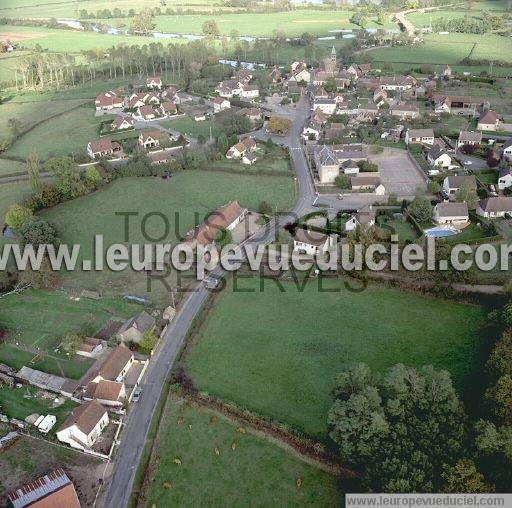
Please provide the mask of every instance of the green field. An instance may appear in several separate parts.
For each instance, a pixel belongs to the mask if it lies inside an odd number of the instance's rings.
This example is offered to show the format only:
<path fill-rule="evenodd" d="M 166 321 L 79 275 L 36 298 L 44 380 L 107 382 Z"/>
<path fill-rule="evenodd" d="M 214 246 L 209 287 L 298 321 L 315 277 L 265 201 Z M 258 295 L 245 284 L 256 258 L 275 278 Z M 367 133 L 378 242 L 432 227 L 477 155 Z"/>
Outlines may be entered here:
<path fill-rule="evenodd" d="M 26 173 L 26 165 L 22 162 L 5 159 L 0 159 L 0 178 L 5 176 Z"/>
<path fill-rule="evenodd" d="M 332 402 L 331 393 L 337 373 L 358 362 L 365 362 L 378 372 L 398 362 L 415 366 L 429 364 L 449 370 L 459 386 L 471 372 L 475 361 L 479 325 L 485 314 L 482 308 L 449 301 L 400 292 L 396 290 L 372 286 L 359 293 L 347 291 L 339 281 L 326 280 L 321 292 L 315 281 L 308 284 L 303 292 L 299 292 L 292 283 L 286 283 L 284 292 L 280 292 L 274 281 L 266 279 L 263 292 L 259 290 L 259 279 L 238 280 L 239 289 L 253 292 L 234 291 L 230 283 L 203 322 L 186 359 L 187 366 L 197 388 L 318 437 L 325 438 L 327 412 Z"/>
<path fill-rule="evenodd" d="M 92 300 L 81 297 L 78 302 L 63 293 L 34 290 L 29 290 L 17 295 L 10 295 L 3 298 L 0 313 L 0 327 L 7 332 L 0 349 L 0 357 L 3 362 L 17 369 L 24 365 L 51 373 L 76 379 L 82 376 L 93 361 L 82 357 L 69 358 L 63 353 L 54 351 L 66 333 L 82 333 L 93 334 L 112 317 L 125 319 L 140 312 L 141 306 L 118 299 L 108 299 Z M 28 363 L 38 355 L 34 364 Z"/>
<path fill-rule="evenodd" d="M 124 178 L 116 181 L 105 189 L 48 210 L 43 216 L 55 224 L 63 241 L 69 244 L 81 243 L 80 259 L 92 259 L 94 234 L 103 234 L 105 247 L 114 243 L 123 243 L 124 234 L 123 219 L 115 216 L 116 212 L 132 211 L 139 213 L 138 217 L 132 219 L 129 243 L 147 243 L 141 232 L 141 219 L 149 212 L 163 213 L 169 222 L 169 234 L 160 242 L 170 242 L 174 244 L 192 228 L 196 222 L 201 220 L 216 207 L 234 199 L 252 210 L 256 210 L 263 199 L 280 210 L 290 210 L 294 200 L 293 191 L 293 181 L 291 177 L 276 177 L 235 175 L 224 173 L 197 171 L 185 171 L 166 181 L 158 178 Z M 77 288 L 101 289 L 109 294 L 142 294 L 154 301 L 168 301 L 168 295 L 162 283 L 155 283 L 148 293 L 146 275 L 128 270 L 114 273 L 106 269 L 101 272 L 84 272 L 77 270 L 72 273 L 62 273 L 62 280 L 66 287 Z M 161 236 L 165 229 L 162 219 L 157 217 L 146 222 L 146 233 L 153 238 Z M 179 213 L 179 222 L 175 218 L 175 212 Z"/>
<path fill-rule="evenodd" d="M 188 116 L 184 116 L 173 119 L 165 120 L 158 123 L 168 129 L 176 131 L 188 136 L 195 138 L 202 136 L 206 139 L 208 139 L 210 135 L 210 126 L 212 135 L 214 137 L 218 134 L 218 130 L 216 129 L 215 122 L 210 120 L 201 121 L 197 122 Z"/>
<path fill-rule="evenodd" d="M 17 203 L 21 201 L 30 194 L 30 187 L 28 182 L 21 182 L 17 183 L 12 183 L 0 185 L 0 224 L 3 224 L 5 215 L 11 204 Z"/>
<path fill-rule="evenodd" d="M 155 443 L 158 457 L 147 479 L 147 494 L 145 506 L 178 506 L 182 507 L 209 506 L 229 506 L 235 508 L 246 506 L 257 507 L 280 506 L 329 507 L 341 505 L 341 495 L 334 477 L 304 462 L 265 438 L 254 435 L 248 429 L 245 434 L 236 432 L 236 427 L 230 422 L 218 417 L 211 418 L 213 414 L 204 409 L 174 401 L 167 404 Z M 173 462 L 174 458 L 179 458 L 183 463 L 179 466 Z M 296 483 L 298 479 L 302 480 L 301 488 L 297 488 Z M 235 450 L 230 449 L 233 442 L 236 446 Z M 219 455 L 214 452 L 217 447 Z"/>

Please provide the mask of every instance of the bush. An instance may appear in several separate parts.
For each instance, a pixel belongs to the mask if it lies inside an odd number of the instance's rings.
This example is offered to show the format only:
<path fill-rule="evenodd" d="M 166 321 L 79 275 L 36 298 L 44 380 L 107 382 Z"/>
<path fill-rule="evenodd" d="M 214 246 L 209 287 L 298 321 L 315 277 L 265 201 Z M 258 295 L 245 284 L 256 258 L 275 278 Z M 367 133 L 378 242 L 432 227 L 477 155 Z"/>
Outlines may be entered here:
<path fill-rule="evenodd" d="M 12 204 L 6 214 L 5 218 L 5 222 L 14 232 L 19 233 L 23 225 L 33 217 L 33 213 L 31 209 L 27 207 L 17 204 Z"/>

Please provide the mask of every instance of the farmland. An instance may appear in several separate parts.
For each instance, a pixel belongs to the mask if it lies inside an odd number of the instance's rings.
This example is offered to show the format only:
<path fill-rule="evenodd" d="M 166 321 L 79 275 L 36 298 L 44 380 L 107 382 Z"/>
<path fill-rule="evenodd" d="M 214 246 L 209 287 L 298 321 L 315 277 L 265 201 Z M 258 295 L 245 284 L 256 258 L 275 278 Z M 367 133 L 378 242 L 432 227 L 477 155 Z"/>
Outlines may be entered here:
<path fill-rule="evenodd" d="M 249 498 L 253 507 L 276 506 L 307 506 L 324 507 L 340 505 L 342 496 L 334 477 L 306 463 L 263 437 L 254 435 L 249 429 L 244 433 L 237 432 L 234 424 L 201 408 L 187 404 L 182 401 L 168 402 L 161 422 L 155 444 L 157 457 L 147 480 L 145 506 L 165 505 L 170 506 L 244 506 Z M 173 462 L 176 456 L 181 460 L 181 466 Z M 298 479 L 303 480 L 300 489 L 296 483 Z"/>
<path fill-rule="evenodd" d="M 318 437 L 326 436 L 326 415 L 331 403 L 331 392 L 336 374 L 356 362 L 364 362 L 379 371 L 399 362 L 415 366 L 429 364 L 449 370 L 460 387 L 471 372 L 475 361 L 478 340 L 477 329 L 484 315 L 483 308 L 410 294 L 379 287 L 370 287 L 359 293 L 350 292 L 338 281 L 324 281 L 322 292 L 313 281 L 300 293 L 291 282 L 286 284 L 283 293 L 272 280 L 265 280 L 264 291 L 260 291 L 258 279 L 238 280 L 239 291 L 234 291 L 232 284 L 228 285 L 204 321 L 190 348 L 185 362 L 197 388 Z"/>
<path fill-rule="evenodd" d="M 44 212 L 43 216 L 55 224 L 63 242 L 70 244 L 79 243 L 81 247 L 79 258 L 79 267 L 83 259 L 92 259 L 93 249 L 93 234 L 100 234 L 104 236 L 105 247 L 114 243 L 124 243 L 123 218 L 114 216 L 117 211 L 133 211 L 138 213 L 138 218 L 134 218 L 130 232 L 129 243 L 146 243 L 141 231 L 141 220 L 147 213 L 154 212 L 162 213 L 168 218 L 170 227 L 167 236 L 161 241 L 174 243 L 195 225 L 195 220 L 200 221 L 216 207 L 231 200 L 237 200 L 249 209 L 256 210 L 263 199 L 280 210 L 289 210 L 293 201 L 293 180 L 289 177 L 250 176 L 200 171 L 186 171 L 176 175 L 170 180 L 164 181 L 158 178 L 125 178 L 117 181 L 100 191 L 64 204 Z M 62 282 L 67 287 L 85 287 L 91 289 L 101 288 L 109 294 L 142 294 L 153 300 L 168 299 L 166 291 L 161 282 L 153 285 L 152 291 L 148 294 L 146 275 L 126 270 L 116 273 L 106 270 L 99 272 L 84 272 L 76 270 L 72 273 L 62 273 Z M 160 237 L 165 227 L 161 219 L 147 220 L 145 229 L 150 238 Z M 179 213 L 179 221 L 176 220 L 175 213 Z"/>
<path fill-rule="evenodd" d="M 123 319 L 140 312 L 140 306 L 128 303 L 122 300 L 110 299 L 90 300 L 82 298 L 77 301 L 63 293 L 34 290 L 29 290 L 20 295 L 10 295 L 3 298 L 0 314 L 0 325 L 6 332 L 3 343 L 0 347 L 0 353 L 3 362 L 17 369 L 25 365 L 51 373 L 77 379 L 83 375 L 93 361 L 80 357 L 68 358 L 64 353 L 54 351 L 59 345 L 63 336 L 68 333 L 93 333 L 103 325 L 113 316 Z"/>

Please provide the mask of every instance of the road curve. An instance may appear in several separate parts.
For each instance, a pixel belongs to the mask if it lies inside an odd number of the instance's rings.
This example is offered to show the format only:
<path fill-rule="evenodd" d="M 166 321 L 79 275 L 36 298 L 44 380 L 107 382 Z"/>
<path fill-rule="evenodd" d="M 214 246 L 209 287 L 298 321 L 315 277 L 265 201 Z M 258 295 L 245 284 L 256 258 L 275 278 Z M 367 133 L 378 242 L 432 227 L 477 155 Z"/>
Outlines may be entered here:
<path fill-rule="evenodd" d="M 103 496 L 102 505 L 106 508 L 124 508 L 128 505 L 131 495 L 135 476 L 145 445 L 150 424 L 170 370 L 174 364 L 188 331 L 208 296 L 208 291 L 203 284 L 199 284 L 184 303 L 167 330 L 151 360 L 143 382 L 144 394 L 137 403 L 132 405 L 125 419 L 125 427 L 121 435 L 121 442 L 117 451 L 113 465 L 113 473 Z M 250 239 L 250 244 L 265 244 L 271 242 L 276 231 L 295 217 L 300 216 L 311 210 L 314 197 L 314 188 L 305 155 L 302 147 L 301 134 L 303 125 L 309 113 L 309 102 L 304 95 L 297 105 L 292 128 L 288 137 L 282 140 L 289 147 L 290 155 L 296 173 L 297 185 L 297 200 L 293 210 L 274 221 L 261 233 Z M 223 272 L 218 268 L 216 275 Z"/>

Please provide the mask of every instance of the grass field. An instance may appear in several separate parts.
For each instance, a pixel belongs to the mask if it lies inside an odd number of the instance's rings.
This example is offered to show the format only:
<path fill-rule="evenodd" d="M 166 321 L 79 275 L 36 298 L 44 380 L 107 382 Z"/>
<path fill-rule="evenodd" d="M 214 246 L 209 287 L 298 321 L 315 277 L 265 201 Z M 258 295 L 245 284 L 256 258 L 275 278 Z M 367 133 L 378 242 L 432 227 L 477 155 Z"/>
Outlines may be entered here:
<path fill-rule="evenodd" d="M 196 138 L 201 135 L 206 139 L 208 139 L 210 135 L 210 128 L 211 126 L 212 136 L 216 136 L 218 132 L 214 121 L 208 120 L 197 122 L 188 116 L 185 116 L 174 119 L 165 120 L 158 123 L 168 129 L 180 132 L 186 135 Z"/>
<path fill-rule="evenodd" d="M 141 219 L 149 212 L 161 212 L 168 218 L 170 230 L 162 242 L 176 243 L 182 236 L 216 207 L 233 199 L 252 210 L 256 210 L 263 199 L 280 210 L 289 210 L 294 202 L 292 177 L 277 177 L 251 176 L 199 171 L 185 171 L 166 181 L 156 178 L 126 178 L 118 180 L 105 189 L 54 208 L 44 213 L 44 217 L 55 224 L 63 241 L 69 244 L 81 243 L 80 264 L 82 259 L 92 259 L 94 234 L 103 234 L 105 246 L 124 241 L 123 218 L 114 216 L 116 212 L 132 211 L 139 213 L 138 217 L 132 219 L 129 243 L 147 243 L 141 232 Z M 107 270 L 100 272 L 84 272 L 77 270 L 69 274 L 62 273 L 63 284 L 69 288 L 84 287 L 91 289 L 101 289 L 109 294 L 141 294 L 155 301 L 168 301 L 168 295 L 161 283 L 156 283 L 148 293 L 146 274 L 127 270 L 115 273 Z M 153 238 L 161 236 L 165 226 L 160 218 L 154 218 L 146 222 L 146 233 Z M 175 218 L 175 212 L 179 213 L 179 222 Z"/>
<path fill-rule="evenodd" d="M 200 408 L 175 401 L 167 405 L 159 429 L 155 445 L 158 456 L 156 464 L 150 473 L 145 506 L 229 506 L 235 508 L 247 506 L 249 499 L 251 507 L 279 506 L 304 506 L 327 507 L 340 505 L 342 495 L 333 477 L 317 469 L 263 438 L 252 434 L 249 430 L 244 434 L 237 432 L 233 424 L 219 417 L 211 419 L 212 413 Z M 183 465 L 177 466 L 172 460 L 178 456 Z M 298 479 L 303 480 L 300 489 L 295 485 Z M 216 447 L 219 451 L 219 456 L 214 452 Z M 233 442 L 236 447 L 234 451 L 231 447 Z"/>
<path fill-rule="evenodd" d="M 109 299 L 91 300 L 83 298 L 76 302 L 64 293 L 33 290 L 29 290 L 19 295 L 10 295 L 3 298 L 0 313 L 0 327 L 7 332 L 3 343 L 0 347 L 0 357 L 3 362 L 17 369 L 25 365 L 51 373 L 76 379 L 82 376 L 93 361 L 78 356 L 69 358 L 63 353 L 53 351 L 66 333 L 84 333 L 93 334 L 112 317 L 125 319 L 140 312 L 141 306 L 118 299 Z M 34 364 L 27 363 L 35 357 L 37 352 L 42 354 Z"/>
<path fill-rule="evenodd" d="M 402 293 L 396 290 L 372 286 L 359 293 L 347 291 L 340 282 L 330 280 L 323 283 L 324 290 L 320 292 L 316 283 L 312 282 L 300 293 L 291 282 L 285 285 L 286 292 L 280 292 L 273 281 L 265 280 L 264 291 L 259 291 L 259 279 L 238 280 L 239 288 L 254 292 L 234 292 L 232 283 L 228 286 L 204 321 L 186 359 L 187 366 L 197 388 L 294 427 L 320 438 L 326 436 L 326 414 L 332 402 L 331 394 L 336 374 L 354 363 L 365 362 L 378 371 L 400 362 L 415 366 L 429 364 L 449 370 L 459 386 L 471 371 L 476 360 L 477 330 L 485 313 L 481 308 L 449 301 Z"/>
<path fill-rule="evenodd" d="M 26 167 L 24 163 L 18 161 L 14 161 L 6 159 L 0 159 L 0 178 L 9 175 L 13 175 L 17 174 L 26 173 Z M 1 216 L 0 219 L 1 221 Z"/>
<path fill-rule="evenodd" d="M 3 224 L 5 215 L 11 204 L 17 203 L 21 201 L 30 194 L 30 187 L 28 182 L 21 182 L 17 183 L 12 183 L 0 185 L 0 224 Z"/>
<path fill-rule="evenodd" d="M 256 173 L 261 171 L 292 176 L 292 171 L 289 160 L 286 158 L 280 158 L 259 156 L 261 157 L 252 165 L 243 165 L 240 160 L 231 160 L 223 159 L 212 163 L 212 168 L 224 169 L 230 171 L 241 171 L 245 173 Z"/>

